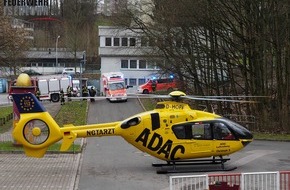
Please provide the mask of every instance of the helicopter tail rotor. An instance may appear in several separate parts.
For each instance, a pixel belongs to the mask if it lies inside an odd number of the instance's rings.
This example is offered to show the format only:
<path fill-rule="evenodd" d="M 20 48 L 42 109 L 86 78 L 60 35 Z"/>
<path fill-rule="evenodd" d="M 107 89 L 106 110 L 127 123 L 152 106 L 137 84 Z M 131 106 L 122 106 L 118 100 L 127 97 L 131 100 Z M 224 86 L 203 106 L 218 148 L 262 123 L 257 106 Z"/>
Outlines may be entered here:
<path fill-rule="evenodd" d="M 38 100 L 33 93 L 26 93 L 24 94 L 12 94 L 13 100 L 20 114 L 20 119 L 17 121 L 12 133 L 15 140 L 20 144 L 22 144 L 26 155 L 31 157 L 35 157 L 39 158 L 43 157 L 49 146 L 62 139 L 63 136 L 58 125 L 52 117 Z"/>

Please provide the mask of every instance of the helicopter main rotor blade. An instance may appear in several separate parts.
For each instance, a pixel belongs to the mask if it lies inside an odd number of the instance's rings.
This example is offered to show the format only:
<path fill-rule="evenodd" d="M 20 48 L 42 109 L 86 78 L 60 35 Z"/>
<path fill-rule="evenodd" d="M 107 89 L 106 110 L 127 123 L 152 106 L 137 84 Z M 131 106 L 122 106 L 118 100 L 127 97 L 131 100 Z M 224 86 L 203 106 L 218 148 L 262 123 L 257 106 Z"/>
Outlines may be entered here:
<path fill-rule="evenodd" d="M 204 98 L 202 97 L 190 96 L 187 95 L 180 98 L 185 98 L 194 100 L 209 101 L 214 101 L 229 102 L 244 103 L 257 103 L 257 101 L 245 100 L 235 100 L 229 99 L 213 98 Z"/>
<path fill-rule="evenodd" d="M 223 96 L 194 96 L 197 97 L 212 98 L 270 98 L 270 96 L 255 96 L 253 95 L 254 96 L 248 95 L 242 95 L 238 96 L 240 95 L 235 96 L 227 95 L 229 96 L 225 96 L 221 95 Z"/>
<path fill-rule="evenodd" d="M 74 100 L 87 99 L 91 99 L 102 100 L 107 98 L 103 96 L 96 96 L 94 97 L 68 97 L 68 99 Z"/>
<path fill-rule="evenodd" d="M 128 94 L 128 96 L 126 97 L 131 98 L 153 98 L 151 99 L 158 98 L 163 98 L 165 99 L 172 98 L 171 96 L 167 95 L 163 95 L 149 94 Z"/>

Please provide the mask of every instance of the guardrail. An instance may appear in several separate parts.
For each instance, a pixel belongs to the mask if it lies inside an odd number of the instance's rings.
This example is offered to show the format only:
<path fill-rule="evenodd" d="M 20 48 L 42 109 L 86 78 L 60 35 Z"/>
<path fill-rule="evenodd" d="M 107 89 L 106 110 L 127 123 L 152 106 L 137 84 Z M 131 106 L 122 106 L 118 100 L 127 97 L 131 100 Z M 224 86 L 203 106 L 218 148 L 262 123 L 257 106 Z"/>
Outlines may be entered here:
<path fill-rule="evenodd" d="M 290 171 L 279 171 L 275 172 L 264 172 L 242 173 L 218 174 L 195 175 L 177 176 L 170 176 L 170 190 L 290 190 Z"/>
<path fill-rule="evenodd" d="M 6 123 L 12 119 L 13 119 L 13 113 L 11 113 L 3 117 L 0 117 L 0 126 L 2 126 Z"/>

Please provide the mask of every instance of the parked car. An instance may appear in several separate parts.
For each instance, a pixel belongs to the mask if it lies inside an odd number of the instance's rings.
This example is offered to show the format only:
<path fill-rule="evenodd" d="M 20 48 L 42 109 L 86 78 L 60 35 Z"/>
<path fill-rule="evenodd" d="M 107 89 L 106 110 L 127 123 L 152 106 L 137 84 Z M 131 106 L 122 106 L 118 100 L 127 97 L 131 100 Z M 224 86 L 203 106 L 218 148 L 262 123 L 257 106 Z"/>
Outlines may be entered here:
<path fill-rule="evenodd" d="M 79 74 L 80 73 L 77 69 L 76 73 L 74 68 L 64 68 L 62 72 L 62 74 L 69 74 L 67 75 L 75 74 Z"/>
<path fill-rule="evenodd" d="M 31 76 L 39 75 L 43 75 L 42 74 L 32 69 L 28 69 L 30 70 L 26 70 L 22 72 L 25 73 Z"/>

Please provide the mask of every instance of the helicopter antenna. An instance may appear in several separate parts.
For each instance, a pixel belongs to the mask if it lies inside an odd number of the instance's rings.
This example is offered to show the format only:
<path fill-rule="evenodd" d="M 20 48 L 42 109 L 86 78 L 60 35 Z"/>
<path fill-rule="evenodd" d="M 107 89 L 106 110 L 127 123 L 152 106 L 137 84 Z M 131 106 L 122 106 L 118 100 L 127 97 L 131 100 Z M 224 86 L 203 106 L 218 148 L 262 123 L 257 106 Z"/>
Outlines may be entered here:
<path fill-rule="evenodd" d="M 212 104 L 211 103 L 211 108 L 213 112 L 214 115 L 215 113 L 214 108 Z"/>

